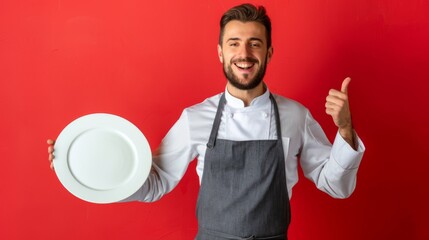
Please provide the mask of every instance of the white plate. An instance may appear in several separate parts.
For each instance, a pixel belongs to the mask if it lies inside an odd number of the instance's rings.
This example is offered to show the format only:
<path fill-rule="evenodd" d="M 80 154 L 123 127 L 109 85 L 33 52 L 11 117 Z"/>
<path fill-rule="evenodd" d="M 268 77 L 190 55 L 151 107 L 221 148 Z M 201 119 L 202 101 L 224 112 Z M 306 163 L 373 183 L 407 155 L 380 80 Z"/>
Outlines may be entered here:
<path fill-rule="evenodd" d="M 80 117 L 69 124 L 60 134 L 55 144 L 55 156 L 54 165 L 57 176 L 64 187 L 75 196 L 89 202 L 98 203 L 108 203 L 120 201 L 128 197 L 137 191 L 147 179 L 151 167 L 152 159 L 150 147 L 147 140 L 137 127 L 125 119 L 111 114 L 97 113 Z"/>

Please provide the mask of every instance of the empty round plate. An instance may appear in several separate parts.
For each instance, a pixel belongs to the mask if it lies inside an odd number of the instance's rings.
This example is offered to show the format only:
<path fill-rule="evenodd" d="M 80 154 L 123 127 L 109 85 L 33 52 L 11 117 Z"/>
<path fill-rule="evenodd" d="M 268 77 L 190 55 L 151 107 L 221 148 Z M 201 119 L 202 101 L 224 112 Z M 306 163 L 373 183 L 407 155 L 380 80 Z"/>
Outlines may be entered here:
<path fill-rule="evenodd" d="M 129 121 L 116 115 L 101 113 L 97 113 L 81 117 L 68 124 L 59 135 L 55 144 L 55 155 L 54 166 L 57 176 L 64 187 L 75 196 L 89 202 L 98 203 L 108 203 L 117 202 L 130 196 L 138 190 L 146 180 L 151 169 L 152 157 L 148 141 L 139 129 Z"/>

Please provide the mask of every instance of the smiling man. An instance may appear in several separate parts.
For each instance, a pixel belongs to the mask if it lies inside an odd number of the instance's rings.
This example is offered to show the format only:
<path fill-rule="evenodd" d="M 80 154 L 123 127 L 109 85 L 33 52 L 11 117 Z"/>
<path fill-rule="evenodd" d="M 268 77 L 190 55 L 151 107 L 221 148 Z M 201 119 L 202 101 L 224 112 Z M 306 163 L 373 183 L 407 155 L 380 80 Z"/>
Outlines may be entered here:
<path fill-rule="evenodd" d="M 218 54 L 227 82 L 225 91 L 209 98 L 202 102 L 184 110 L 181 116 L 170 130 L 153 156 L 153 164 L 151 172 L 145 184 L 134 194 L 124 201 L 135 201 L 151 202 L 159 199 L 174 188 L 183 176 L 190 162 L 197 157 L 197 173 L 201 184 L 197 206 L 197 213 L 199 228 L 196 239 L 212 240 L 229 239 L 287 239 L 287 231 L 291 218 L 289 200 L 292 195 L 292 189 L 298 180 L 298 166 L 300 165 L 306 177 L 315 183 L 317 188 L 336 198 L 346 198 L 353 192 L 356 184 L 356 174 L 364 152 L 364 146 L 353 129 L 350 114 L 347 91 L 350 78 L 345 79 L 340 90 L 330 89 L 325 106 L 327 114 L 331 115 L 338 129 L 334 144 L 330 143 L 320 126 L 313 118 L 307 108 L 292 100 L 272 93 L 263 81 L 266 68 L 273 55 L 273 48 L 271 44 L 271 24 L 264 8 L 244 3 L 227 11 L 221 18 Z M 53 160 L 53 140 L 48 140 L 50 159 Z"/>
<path fill-rule="evenodd" d="M 226 24 L 221 34 L 221 39 L 218 48 L 218 53 L 220 60 L 223 64 L 225 76 L 228 80 L 231 89 L 246 90 L 257 90 L 260 94 L 261 83 L 265 74 L 266 66 L 271 58 L 273 50 L 271 46 L 268 46 L 265 27 L 261 23 L 255 22 L 244 22 L 237 20 L 232 20 Z"/>

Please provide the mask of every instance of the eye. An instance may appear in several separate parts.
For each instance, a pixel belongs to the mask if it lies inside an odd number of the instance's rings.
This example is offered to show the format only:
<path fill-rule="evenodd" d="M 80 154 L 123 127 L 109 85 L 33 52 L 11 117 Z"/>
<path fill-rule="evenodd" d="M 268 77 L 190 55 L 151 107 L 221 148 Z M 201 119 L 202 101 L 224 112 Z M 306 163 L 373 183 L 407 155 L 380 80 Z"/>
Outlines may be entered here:
<path fill-rule="evenodd" d="M 229 43 L 229 46 L 233 47 L 237 47 L 238 45 L 238 43 L 236 42 L 233 42 Z"/>
<path fill-rule="evenodd" d="M 261 47 L 261 43 L 257 42 L 252 42 L 248 45 L 250 45 L 250 47 L 255 48 L 260 48 Z"/>

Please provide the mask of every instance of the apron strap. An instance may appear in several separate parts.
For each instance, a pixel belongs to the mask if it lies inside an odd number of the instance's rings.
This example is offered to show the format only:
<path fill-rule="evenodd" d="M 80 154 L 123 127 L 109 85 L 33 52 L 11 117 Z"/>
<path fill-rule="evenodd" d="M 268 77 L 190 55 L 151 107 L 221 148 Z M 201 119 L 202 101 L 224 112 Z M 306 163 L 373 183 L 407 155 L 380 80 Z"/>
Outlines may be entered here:
<path fill-rule="evenodd" d="M 278 106 L 275 100 L 273 95 L 270 92 L 270 98 L 272 103 L 274 107 L 274 109 L 276 125 L 277 136 L 278 140 L 282 141 L 282 136 L 281 132 L 280 119 L 279 113 Z"/>
<path fill-rule="evenodd" d="M 207 144 L 207 147 L 211 149 L 213 148 L 217 137 L 218 130 L 220 125 L 221 119 L 222 114 L 226 100 L 225 99 L 225 94 L 223 93 L 219 101 L 219 102 L 216 114 L 213 125 L 209 140 Z"/>

